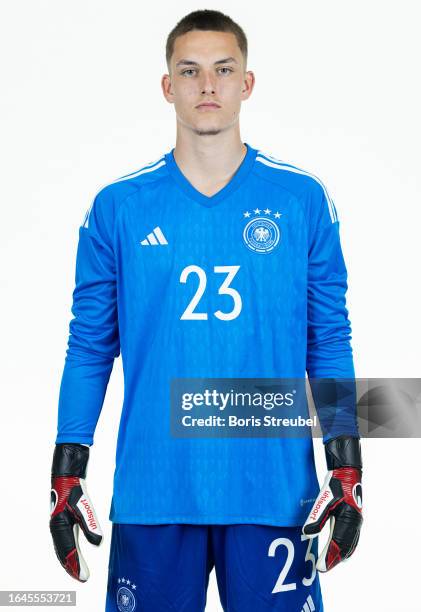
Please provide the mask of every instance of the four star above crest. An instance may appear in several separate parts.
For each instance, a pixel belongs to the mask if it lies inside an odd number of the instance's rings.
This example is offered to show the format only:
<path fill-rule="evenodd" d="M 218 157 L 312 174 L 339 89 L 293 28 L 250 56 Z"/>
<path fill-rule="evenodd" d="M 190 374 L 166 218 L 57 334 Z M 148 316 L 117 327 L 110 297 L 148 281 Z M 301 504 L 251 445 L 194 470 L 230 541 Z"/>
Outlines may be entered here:
<path fill-rule="evenodd" d="M 130 586 L 131 584 L 132 589 L 135 590 L 136 590 L 137 586 L 135 583 L 129 581 L 131 580 L 128 579 L 118 577 L 118 583 L 125 583 Z"/>
<path fill-rule="evenodd" d="M 263 210 L 263 213 L 266 215 L 271 216 L 272 211 L 268 208 L 267 208 Z M 245 218 L 249 218 L 250 217 L 252 213 L 250 211 L 246 211 L 242 214 Z M 262 213 L 262 210 L 258 208 L 257 208 L 253 210 L 253 211 L 255 215 L 258 215 Z M 278 219 L 283 215 L 277 211 L 274 213 L 274 217 Z"/>

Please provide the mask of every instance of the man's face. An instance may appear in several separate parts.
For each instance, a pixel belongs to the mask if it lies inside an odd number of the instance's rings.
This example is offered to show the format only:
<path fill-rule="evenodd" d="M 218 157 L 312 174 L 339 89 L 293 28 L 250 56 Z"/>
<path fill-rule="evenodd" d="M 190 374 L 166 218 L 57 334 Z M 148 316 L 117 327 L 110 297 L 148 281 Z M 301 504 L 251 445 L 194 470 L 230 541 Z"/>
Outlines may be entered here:
<path fill-rule="evenodd" d="M 186 127 L 198 134 L 216 134 L 237 122 L 242 101 L 248 98 L 253 88 L 254 78 L 252 71 L 245 72 L 244 60 L 234 34 L 225 32 L 203 31 L 193 31 L 176 38 L 170 65 L 170 75 L 164 75 L 162 79 L 162 88 L 167 101 L 174 103 L 178 121 Z M 203 105 L 204 103 L 214 103 L 210 106 Z"/>

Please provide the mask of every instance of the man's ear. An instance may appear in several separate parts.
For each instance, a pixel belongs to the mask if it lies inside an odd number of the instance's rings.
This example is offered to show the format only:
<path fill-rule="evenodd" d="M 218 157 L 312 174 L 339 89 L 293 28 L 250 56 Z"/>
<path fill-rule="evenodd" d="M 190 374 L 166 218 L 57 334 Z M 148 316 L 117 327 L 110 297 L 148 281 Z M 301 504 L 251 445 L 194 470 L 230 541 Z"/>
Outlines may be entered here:
<path fill-rule="evenodd" d="M 161 82 L 161 86 L 164 96 L 169 103 L 173 102 L 172 96 L 174 95 L 172 89 L 171 77 L 170 74 L 164 74 L 162 77 Z"/>

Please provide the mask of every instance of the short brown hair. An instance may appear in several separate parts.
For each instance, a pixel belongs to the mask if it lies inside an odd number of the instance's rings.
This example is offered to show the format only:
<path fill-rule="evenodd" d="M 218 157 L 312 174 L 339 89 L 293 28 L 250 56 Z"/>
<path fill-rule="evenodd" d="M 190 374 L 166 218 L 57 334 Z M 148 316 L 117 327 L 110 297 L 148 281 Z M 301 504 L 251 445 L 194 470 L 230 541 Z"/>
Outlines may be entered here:
<path fill-rule="evenodd" d="M 219 11 L 205 9 L 191 12 L 180 20 L 173 29 L 168 36 L 166 44 L 166 58 L 168 69 L 174 49 L 174 44 L 176 38 L 193 30 L 229 32 L 233 33 L 236 37 L 238 45 L 244 58 L 245 66 L 247 61 L 248 45 L 246 36 L 242 28 L 227 15 Z"/>

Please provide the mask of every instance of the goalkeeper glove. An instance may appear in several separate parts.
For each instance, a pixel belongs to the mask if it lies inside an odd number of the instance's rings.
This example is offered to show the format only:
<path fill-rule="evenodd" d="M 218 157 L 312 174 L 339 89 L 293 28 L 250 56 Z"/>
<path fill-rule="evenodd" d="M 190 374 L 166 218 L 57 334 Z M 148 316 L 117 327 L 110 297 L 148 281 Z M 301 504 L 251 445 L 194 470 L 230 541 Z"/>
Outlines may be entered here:
<path fill-rule="evenodd" d="M 50 529 L 56 554 L 62 566 L 75 579 L 85 583 L 89 577 L 89 570 L 80 550 L 78 539 L 80 526 L 88 541 L 97 546 L 101 543 L 103 535 L 94 510 L 86 489 L 85 479 L 89 454 L 89 446 L 74 443 L 56 444 L 53 459 L 51 477 L 51 500 Z"/>
<path fill-rule="evenodd" d="M 310 538 L 317 537 L 328 519 L 330 519 L 330 533 L 326 544 L 318 559 L 316 566 L 319 571 L 325 572 L 331 569 L 341 561 L 346 560 L 352 555 L 357 545 L 363 520 L 362 515 L 362 464 L 360 446 L 360 442 L 358 438 L 347 436 L 341 436 L 330 440 L 325 445 L 325 449 L 328 472 L 322 487 L 302 529 L 303 534 Z"/>

